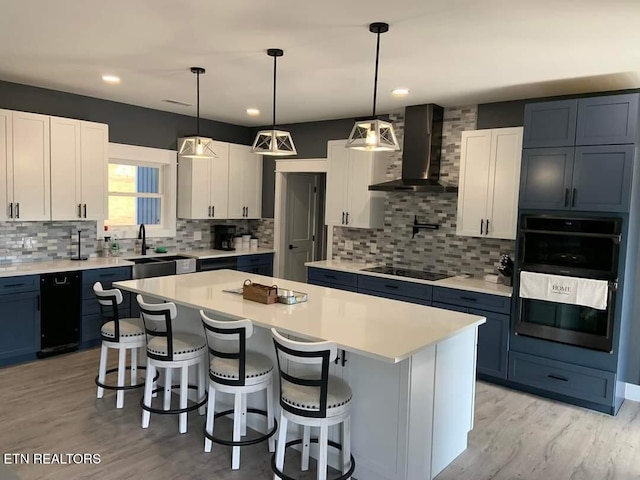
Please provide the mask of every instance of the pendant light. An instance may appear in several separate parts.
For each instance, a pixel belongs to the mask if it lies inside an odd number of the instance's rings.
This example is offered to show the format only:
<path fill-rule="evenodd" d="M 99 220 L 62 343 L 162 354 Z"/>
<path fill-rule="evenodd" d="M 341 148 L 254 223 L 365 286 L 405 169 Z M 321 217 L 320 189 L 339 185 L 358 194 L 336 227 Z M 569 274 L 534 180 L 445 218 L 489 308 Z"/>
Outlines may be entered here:
<path fill-rule="evenodd" d="M 275 126 L 276 122 L 276 72 L 277 58 L 285 55 L 282 49 L 267 49 L 267 55 L 274 58 L 273 71 L 273 107 L 272 128 L 269 130 L 263 130 L 258 132 L 254 141 L 251 153 L 274 156 L 296 155 L 297 152 L 290 133 L 286 131 L 276 130 Z"/>
<path fill-rule="evenodd" d="M 197 97 L 197 122 L 196 135 L 184 138 L 181 147 L 180 145 L 179 155 L 189 158 L 197 158 L 206 159 L 217 158 L 217 156 L 213 149 L 213 141 L 211 138 L 201 137 L 199 128 L 200 124 L 200 75 L 205 74 L 206 70 L 201 67 L 191 67 L 190 71 L 196 75 Z"/>
<path fill-rule="evenodd" d="M 401 149 L 398 143 L 392 123 L 387 121 L 381 120 L 376 117 L 376 109 L 378 74 L 380 42 L 380 35 L 388 31 L 390 26 L 386 23 L 376 22 L 369 25 L 369 31 L 377 35 L 376 58 L 374 83 L 373 106 L 373 110 L 371 119 L 361 120 L 356 121 L 348 140 L 345 147 L 361 150 L 374 151 L 397 151 Z"/>

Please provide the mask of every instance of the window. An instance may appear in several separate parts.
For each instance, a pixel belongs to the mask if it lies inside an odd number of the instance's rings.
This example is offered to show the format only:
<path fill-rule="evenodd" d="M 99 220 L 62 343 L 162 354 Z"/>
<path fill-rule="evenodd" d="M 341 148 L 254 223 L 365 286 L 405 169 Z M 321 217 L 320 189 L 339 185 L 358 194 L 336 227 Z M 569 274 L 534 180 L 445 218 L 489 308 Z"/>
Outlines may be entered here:
<path fill-rule="evenodd" d="M 108 217 L 104 223 L 108 228 L 109 234 L 127 238 L 136 237 L 139 224 L 146 224 L 147 237 L 160 237 L 175 236 L 176 222 L 176 152 L 144 147 L 115 144 L 110 144 L 109 149 L 108 182 Z"/>

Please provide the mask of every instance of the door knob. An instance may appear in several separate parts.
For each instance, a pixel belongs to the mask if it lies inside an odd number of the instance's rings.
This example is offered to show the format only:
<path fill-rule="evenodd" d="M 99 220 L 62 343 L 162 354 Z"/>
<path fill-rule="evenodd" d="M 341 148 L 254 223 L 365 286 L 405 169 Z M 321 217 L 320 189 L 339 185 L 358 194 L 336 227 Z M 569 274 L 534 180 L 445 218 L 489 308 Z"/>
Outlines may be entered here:
<path fill-rule="evenodd" d="M 297 246 L 295 246 L 291 244 L 290 243 L 288 248 L 291 249 L 289 250 L 300 248 Z"/>

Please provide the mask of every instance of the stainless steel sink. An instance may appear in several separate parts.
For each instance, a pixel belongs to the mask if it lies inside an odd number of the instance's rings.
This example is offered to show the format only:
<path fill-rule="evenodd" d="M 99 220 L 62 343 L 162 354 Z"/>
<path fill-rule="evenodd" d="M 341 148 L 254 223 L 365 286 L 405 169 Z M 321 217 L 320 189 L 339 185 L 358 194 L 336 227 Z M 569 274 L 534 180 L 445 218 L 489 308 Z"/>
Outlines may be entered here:
<path fill-rule="evenodd" d="M 182 256 L 164 256 L 160 257 L 147 257 L 130 259 L 134 264 L 132 271 L 132 275 L 133 279 L 149 278 L 170 275 L 194 272 L 196 271 L 196 262 L 193 258 Z"/>

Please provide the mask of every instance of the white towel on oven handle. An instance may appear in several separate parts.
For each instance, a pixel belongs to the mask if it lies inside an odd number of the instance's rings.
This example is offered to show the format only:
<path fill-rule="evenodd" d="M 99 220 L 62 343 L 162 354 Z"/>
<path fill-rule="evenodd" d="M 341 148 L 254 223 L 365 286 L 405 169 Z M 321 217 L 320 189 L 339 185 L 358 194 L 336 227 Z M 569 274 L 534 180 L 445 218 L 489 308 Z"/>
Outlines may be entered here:
<path fill-rule="evenodd" d="M 539 273 L 526 271 L 520 271 L 519 297 L 569 304 L 581 305 L 604 311 L 607 307 L 609 285 L 607 281 Z"/>

